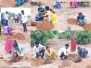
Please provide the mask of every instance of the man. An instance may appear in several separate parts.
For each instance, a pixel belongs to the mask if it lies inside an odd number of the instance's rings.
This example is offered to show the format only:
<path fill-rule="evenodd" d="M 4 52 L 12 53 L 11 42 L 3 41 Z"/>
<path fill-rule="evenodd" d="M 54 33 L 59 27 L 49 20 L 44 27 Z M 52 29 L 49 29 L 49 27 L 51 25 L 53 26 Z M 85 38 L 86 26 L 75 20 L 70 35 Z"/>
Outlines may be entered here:
<path fill-rule="evenodd" d="M 45 50 L 43 45 L 39 44 L 39 41 L 37 41 L 36 40 L 35 45 L 33 48 L 33 52 L 35 57 L 38 58 L 39 58 L 40 55 L 43 60 L 44 58 L 44 56 Z"/>
<path fill-rule="evenodd" d="M 5 22 L 6 22 L 4 15 L 4 12 L 1 16 L 1 23 L 3 27 L 5 26 Z"/>
<path fill-rule="evenodd" d="M 8 16 L 8 11 L 6 11 L 5 15 L 4 13 L 5 22 L 5 26 L 8 26 L 8 20 L 9 14 Z"/>
<path fill-rule="evenodd" d="M 68 55 L 69 55 L 67 50 L 69 46 L 67 43 L 64 48 L 63 46 L 63 48 L 59 50 L 58 55 L 62 60 L 65 59 L 67 59 Z"/>
<path fill-rule="evenodd" d="M 23 26 L 23 27 L 24 32 L 28 32 L 27 31 L 26 23 L 28 22 L 27 16 L 24 14 L 24 10 L 21 11 L 22 14 L 21 19 Z"/>
<path fill-rule="evenodd" d="M 83 26 L 86 22 L 86 17 L 80 12 L 77 17 L 78 23 L 79 26 Z"/>
<path fill-rule="evenodd" d="M 88 51 L 84 48 L 79 47 L 77 48 L 78 50 L 78 55 L 82 58 L 86 58 L 88 54 Z"/>

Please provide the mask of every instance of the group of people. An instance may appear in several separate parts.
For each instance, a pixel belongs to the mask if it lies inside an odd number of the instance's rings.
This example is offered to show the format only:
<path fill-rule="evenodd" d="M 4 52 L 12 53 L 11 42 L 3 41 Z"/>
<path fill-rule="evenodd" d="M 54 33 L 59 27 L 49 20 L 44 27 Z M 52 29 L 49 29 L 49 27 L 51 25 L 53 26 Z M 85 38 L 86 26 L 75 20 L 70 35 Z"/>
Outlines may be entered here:
<path fill-rule="evenodd" d="M 55 13 L 49 6 L 45 6 L 45 8 L 40 7 L 38 8 L 38 12 L 36 13 L 35 20 L 38 21 L 43 21 L 45 19 L 49 22 L 54 24 L 57 23 L 57 18 Z"/>
<path fill-rule="evenodd" d="M 20 59 L 23 58 L 24 54 L 24 48 L 19 44 L 18 44 L 16 40 L 7 40 L 5 46 L 5 51 L 6 51 L 12 54 L 11 56 L 11 60 L 12 62 L 16 62 Z"/>
<path fill-rule="evenodd" d="M 6 35 L 10 35 L 13 29 L 12 27 L 8 25 L 8 19 L 9 17 L 8 12 L 7 10 L 5 14 L 2 14 L 1 19 L 3 21 L 1 21 L 4 31 L 5 36 Z M 26 24 L 28 21 L 28 19 L 24 12 L 24 10 L 22 10 L 21 13 L 21 22 L 23 25 L 23 32 L 27 32 L 27 29 Z M 16 17 L 15 20 L 15 22 L 19 22 L 19 17 Z M 11 21 L 13 24 L 13 17 L 11 17 Z"/>
<path fill-rule="evenodd" d="M 50 60 L 54 59 L 58 56 L 60 58 L 62 59 L 60 60 L 67 60 L 69 55 L 70 55 L 69 50 L 68 52 L 69 44 L 65 44 L 65 46 L 58 51 L 58 53 L 52 48 L 49 47 L 51 46 L 47 46 L 45 47 L 38 42 L 40 41 L 36 41 L 35 44 L 34 48 L 33 46 L 33 50 L 34 56 L 38 59 L 40 57 L 44 60 L 45 58 L 45 60 L 49 58 Z M 78 52 L 77 50 L 77 52 L 79 57 L 84 58 L 86 58 L 88 54 L 88 52 L 85 48 L 77 47 Z M 72 52 L 76 50 L 76 40 L 73 34 L 72 34 L 70 38 L 71 40 L 71 50 Z"/>

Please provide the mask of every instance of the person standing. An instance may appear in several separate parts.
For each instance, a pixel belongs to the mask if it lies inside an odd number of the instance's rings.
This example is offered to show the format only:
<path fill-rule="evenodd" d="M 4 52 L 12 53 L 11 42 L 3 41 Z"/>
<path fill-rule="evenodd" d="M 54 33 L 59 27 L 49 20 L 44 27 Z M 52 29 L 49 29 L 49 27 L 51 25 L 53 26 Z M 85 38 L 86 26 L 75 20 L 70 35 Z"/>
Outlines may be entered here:
<path fill-rule="evenodd" d="M 5 15 L 4 13 L 5 21 L 5 26 L 8 26 L 8 20 L 9 14 L 8 16 L 8 11 L 6 11 Z"/>
<path fill-rule="evenodd" d="M 71 43 L 71 50 L 72 52 L 76 50 L 76 39 L 73 33 L 72 33 L 70 37 Z"/>
<path fill-rule="evenodd" d="M 1 17 L 1 23 L 4 28 L 5 25 L 5 21 L 4 14 L 2 14 Z"/>
<path fill-rule="evenodd" d="M 27 17 L 24 12 L 24 9 L 23 11 L 22 9 L 21 14 L 22 12 L 21 19 L 23 26 L 23 28 L 24 32 L 28 32 L 27 31 L 26 23 L 28 22 Z"/>

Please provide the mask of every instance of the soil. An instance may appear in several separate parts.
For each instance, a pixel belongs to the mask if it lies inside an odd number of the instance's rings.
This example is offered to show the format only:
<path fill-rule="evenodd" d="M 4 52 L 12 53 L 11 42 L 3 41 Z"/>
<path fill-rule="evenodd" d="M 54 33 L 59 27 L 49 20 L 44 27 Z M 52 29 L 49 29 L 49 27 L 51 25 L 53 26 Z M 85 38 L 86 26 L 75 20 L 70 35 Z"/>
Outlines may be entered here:
<path fill-rule="evenodd" d="M 35 22 L 31 21 L 31 26 L 36 26 L 37 24 L 37 22 Z"/>
<path fill-rule="evenodd" d="M 1 36 L 3 40 L 8 40 L 12 39 L 25 40 L 25 36 L 21 33 L 15 33 L 15 32 L 11 35 L 3 35 Z"/>
<path fill-rule="evenodd" d="M 15 1 L 16 0 L 11 0 L 5 1 L 7 0 L 1 0 L 0 3 L 0 7 L 17 7 L 17 5 Z M 30 1 L 32 0 L 27 0 L 29 1 L 20 6 L 24 6 L 22 7 L 26 6 L 30 6 Z M 4 4 L 3 5 L 3 3 L 4 3 Z"/>
<path fill-rule="evenodd" d="M 67 21 L 69 24 L 77 25 L 78 21 L 76 19 L 72 18 L 68 18 Z"/>
<path fill-rule="evenodd" d="M 84 24 L 86 25 L 82 26 L 84 30 L 91 30 L 91 23 L 87 24 Z"/>
<path fill-rule="evenodd" d="M 44 61 L 39 59 L 34 58 L 30 58 L 31 67 L 35 67 L 35 68 L 40 66 L 43 65 Z"/>
<path fill-rule="evenodd" d="M 77 54 L 70 54 L 69 56 L 70 60 L 74 60 L 76 58 Z"/>
<path fill-rule="evenodd" d="M 78 21 L 76 19 L 72 18 L 68 18 L 67 21 L 68 23 L 73 25 L 77 25 Z M 87 24 L 87 23 L 82 26 L 81 27 L 85 30 L 91 30 L 91 23 Z"/>
<path fill-rule="evenodd" d="M 91 68 L 91 65 L 87 65 L 86 68 Z"/>
<path fill-rule="evenodd" d="M 14 33 L 13 36 L 14 39 L 23 40 L 25 40 L 25 36 L 21 33 Z"/>
<path fill-rule="evenodd" d="M 63 61 L 62 65 L 58 66 L 58 68 L 63 68 L 67 67 L 71 65 L 71 62 Z"/>
<path fill-rule="evenodd" d="M 3 35 L 1 38 L 4 40 L 9 40 L 14 38 L 10 35 Z"/>
<path fill-rule="evenodd" d="M 48 22 L 49 21 L 42 21 L 41 23 L 37 23 L 36 27 L 38 31 L 39 30 L 50 30 L 55 26 L 53 24 Z"/>

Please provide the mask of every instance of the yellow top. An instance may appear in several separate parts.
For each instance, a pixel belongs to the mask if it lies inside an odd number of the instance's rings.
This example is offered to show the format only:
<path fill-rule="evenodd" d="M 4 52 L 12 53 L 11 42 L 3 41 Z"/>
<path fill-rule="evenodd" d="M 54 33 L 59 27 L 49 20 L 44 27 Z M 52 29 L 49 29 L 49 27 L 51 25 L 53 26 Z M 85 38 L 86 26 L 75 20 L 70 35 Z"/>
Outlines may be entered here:
<path fill-rule="evenodd" d="M 56 56 L 56 52 L 51 48 L 50 47 L 50 51 L 47 51 L 46 49 L 46 56 L 48 57 L 55 58 Z"/>
<path fill-rule="evenodd" d="M 48 20 L 51 20 L 52 23 L 55 24 L 58 22 L 56 15 L 57 14 L 52 13 L 54 12 L 48 11 L 47 12 L 45 15 L 46 18 L 48 18 Z M 51 21 L 49 21 L 49 22 L 50 22 Z"/>

